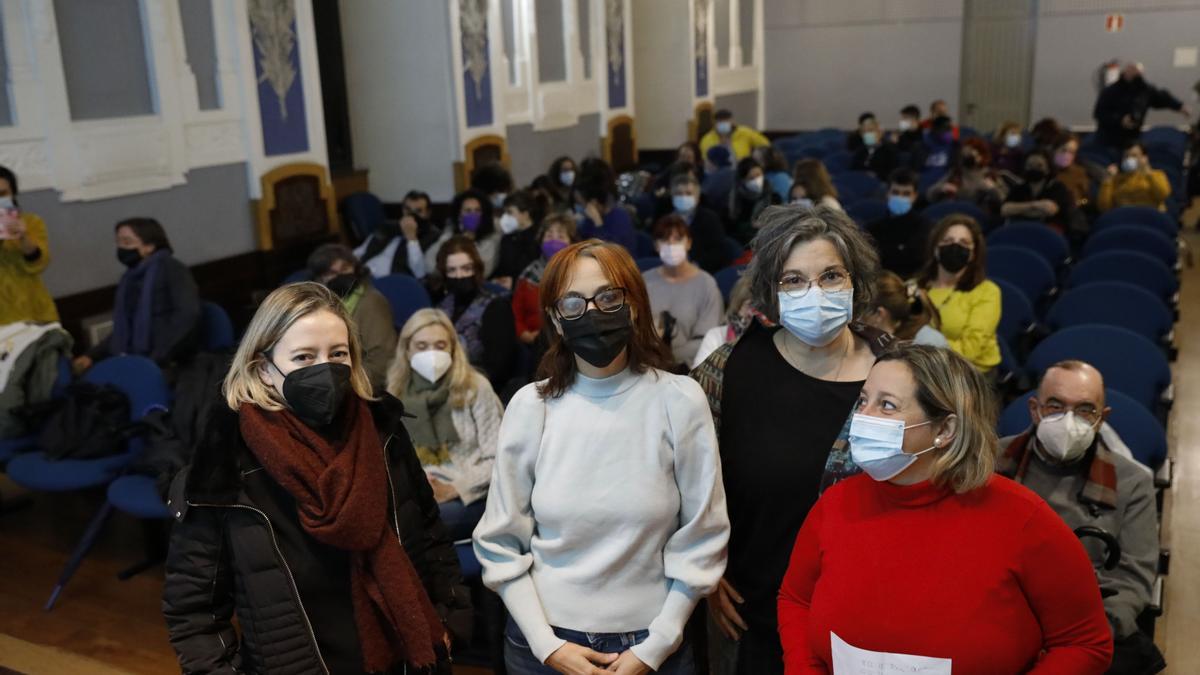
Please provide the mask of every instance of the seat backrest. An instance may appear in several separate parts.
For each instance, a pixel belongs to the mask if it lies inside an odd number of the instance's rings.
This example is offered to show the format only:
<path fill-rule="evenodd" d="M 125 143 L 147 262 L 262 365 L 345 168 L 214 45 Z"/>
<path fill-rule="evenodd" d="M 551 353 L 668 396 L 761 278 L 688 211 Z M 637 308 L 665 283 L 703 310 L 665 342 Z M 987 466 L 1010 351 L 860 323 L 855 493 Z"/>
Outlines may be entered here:
<path fill-rule="evenodd" d="M 1155 295 L 1132 284 L 1106 281 L 1092 283 L 1076 287 L 1063 294 L 1050 309 L 1045 318 L 1052 330 L 1081 324 L 1101 324 L 1119 326 L 1135 332 L 1151 340 L 1158 341 L 1172 329 L 1173 316 L 1165 304 Z"/>
<path fill-rule="evenodd" d="M 1168 303 L 1179 289 L 1178 281 L 1173 272 L 1159 260 L 1147 254 L 1135 251 L 1111 251 L 1096 254 L 1080 262 L 1073 267 L 1066 283 L 1068 288 L 1104 281 L 1120 281 L 1138 286 L 1154 294 Z"/>
<path fill-rule="evenodd" d="M 731 291 L 746 269 L 747 265 L 736 265 L 722 269 L 714 274 L 714 278 L 726 304 L 728 304 Z"/>
<path fill-rule="evenodd" d="M 656 256 L 646 256 L 642 257 L 638 257 L 635 261 L 639 270 L 645 272 L 656 268 L 662 265 L 662 261 L 660 257 Z"/>
<path fill-rule="evenodd" d="M 1176 242 L 1156 230 L 1139 226 L 1120 226 L 1093 233 L 1085 243 L 1082 258 L 1085 259 L 1095 254 L 1113 251 L 1137 251 L 1152 256 L 1173 270 L 1178 262 L 1178 248 Z"/>
<path fill-rule="evenodd" d="M 324 166 L 315 163 L 299 162 L 279 166 L 261 176 L 262 197 L 256 204 L 260 248 L 267 250 L 312 244 L 328 237 L 337 232 L 337 217 L 333 189 Z"/>
<path fill-rule="evenodd" d="M 1020 288 L 1002 279 L 990 279 L 1001 289 L 1002 311 L 1000 320 L 997 330 L 997 335 L 1012 346 L 1018 337 L 1032 326 L 1036 321 L 1036 317 L 1032 303 Z"/>
<path fill-rule="evenodd" d="M 348 224 L 355 238 L 359 241 L 365 240 L 378 227 L 385 222 L 386 218 L 384 207 L 380 199 L 370 192 L 358 192 L 347 196 L 342 200 L 342 204 Z"/>
<path fill-rule="evenodd" d="M 865 198 L 872 198 L 882 191 L 883 183 L 872 174 L 865 172 L 853 171 L 838 173 L 833 176 L 833 182 L 839 193 L 840 197 L 848 199 L 852 197 Z"/>
<path fill-rule="evenodd" d="M 985 227 L 990 218 L 983 210 L 971 202 L 953 200 L 938 202 L 925 208 L 923 214 L 929 221 L 935 223 L 946 216 L 957 213 L 965 214 L 976 220 L 981 227 Z"/>
<path fill-rule="evenodd" d="M 1053 364 L 1066 359 L 1077 359 L 1090 363 L 1103 373 L 1107 386 L 1125 393 L 1149 410 L 1154 411 L 1161 392 L 1171 383 L 1171 374 L 1167 357 L 1159 347 L 1146 338 L 1132 331 L 1114 326 L 1088 324 L 1066 328 L 1052 334 L 1035 347 L 1025 363 L 1027 372 L 1035 382 Z"/>
<path fill-rule="evenodd" d="M 1014 222 L 1002 226 L 990 233 L 987 238 L 989 246 L 1008 245 L 1026 248 L 1040 255 L 1055 268 L 1064 264 L 1069 256 L 1069 246 L 1065 237 L 1044 224 L 1040 223 Z"/>
<path fill-rule="evenodd" d="M 201 350 L 211 352 L 218 352 L 226 350 L 234 346 L 235 338 L 232 322 L 226 311 L 218 304 L 206 301 L 201 306 L 200 335 Z"/>
<path fill-rule="evenodd" d="M 1092 232 L 1096 234 L 1112 227 L 1127 226 L 1139 226 L 1152 228 L 1169 237 L 1176 237 L 1180 227 L 1168 215 L 1155 208 L 1144 206 L 1126 206 L 1109 210 L 1102 214 L 1092 225 Z"/>
<path fill-rule="evenodd" d="M 167 409 L 171 401 L 171 392 L 161 370 L 153 360 L 142 356 L 121 355 L 108 358 L 98 362 L 82 376 L 84 380 L 96 384 L 109 384 L 121 390 L 129 398 L 131 415 L 138 420 L 153 409 Z"/>
<path fill-rule="evenodd" d="M 846 151 L 841 149 L 829 153 L 824 157 L 823 162 L 830 173 L 836 173 L 848 171 L 853 157 Z"/>
<path fill-rule="evenodd" d="M 431 300 L 427 291 L 421 283 L 411 276 L 402 274 L 394 274 L 373 279 L 374 286 L 387 299 L 392 310 L 394 326 L 399 330 L 417 310 L 431 306 Z"/>
<path fill-rule="evenodd" d="M 888 211 L 887 204 L 881 201 L 869 199 L 865 199 L 846 206 L 846 213 L 862 227 L 865 227 L 872 222 L 882 219 L 888 215 Z"/>
<path fill-rule="evenodd" d="M 636 249 L 635 253 L 636 257 L 654 257 L 658 255 L 655 247 L 655 243 L 652 236 L 647 232 L 640 230 L 635 230 L 635 245 Z"/>
<path fill-rule="evenodd" d="M 1054 288 L 1057 280 L 1054 271 L 1041 255 L 1024 248 L 1011 246 L 995 246 L 987 250 L 987 276 L 992 279 L 1002 279 L 1019 288 L 1031 302 L 1037 302 Z"/>

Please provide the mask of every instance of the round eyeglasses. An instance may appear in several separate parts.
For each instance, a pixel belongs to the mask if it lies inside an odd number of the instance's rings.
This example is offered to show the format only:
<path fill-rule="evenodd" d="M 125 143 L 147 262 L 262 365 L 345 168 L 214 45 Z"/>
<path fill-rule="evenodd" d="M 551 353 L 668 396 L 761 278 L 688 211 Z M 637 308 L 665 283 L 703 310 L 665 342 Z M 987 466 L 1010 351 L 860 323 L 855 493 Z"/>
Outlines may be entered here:
<path fill-rule="evenodd" d="M 586 297 L 576 294 L 568 295 L 558 300 L 555 306 L 561 319 L 568 320 L 580 319 L 587 311 L 589 304 L 593 304 L 597 310 L 606 313 L 613 313 L 618 311 L 625 305 L 626 293 L 625 288 L 608 288 L 600 291 L 591 297 Z"/>
<path fill-rule="evenodd" d="M 809 280 L 802 275 L 791 272 L 785 273 L 778 283 L 780 291 L 793 298 L 804 297 L 815 283 L 823 291 L 831 292 L 845 289 L 850 282 L 850 275 L 846 270 L 838 268 L 826 270 L 815 279 Z"/>

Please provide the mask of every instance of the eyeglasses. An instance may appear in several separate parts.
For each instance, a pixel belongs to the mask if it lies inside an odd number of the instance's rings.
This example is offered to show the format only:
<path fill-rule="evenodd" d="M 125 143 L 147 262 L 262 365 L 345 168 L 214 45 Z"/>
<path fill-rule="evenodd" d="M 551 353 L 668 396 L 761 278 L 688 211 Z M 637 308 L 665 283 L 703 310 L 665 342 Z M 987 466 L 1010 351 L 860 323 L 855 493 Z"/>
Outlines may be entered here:
<path fill-rule="evenodd" d="M 613 313 L 618 311 L 624 306 L 626 292 L 625 288 L 608 288 L 600 291 L 594 296 L 586 298 L 580 295 L 576 294 L 566 296 L 557 301 L 556 307 L 560 317 L 564 320 L 573 320 L 581 318 L 587 312 L 588 304 L 593 304 L 600 311 L 606 313 Z"/>
<path fill-rule="evenodd" d="M 843 290 L 850 281 L 850 274 L 845 269 L 831 269 L 825 271 L 814 280 L 807 280 L 802 275 L 795 273 L 786 273 L 778 283 L 780 291 L 793 298 L 799 298 L 806 295 L 815 282 L 823 291 L 832 291 Z"/>
<path fill-rule="evenodd" d="M 1068 412 L 1073 412 L 1075 416 L 1094 426 L 1099 422 L 1103 412 L 1090 403 L 1082 403 L 1073 407 L 1069 407 L 1057 401 L 1051 401 L 1038 405 L 1043 421 L 1052 421 L 1062 417 Z"/>

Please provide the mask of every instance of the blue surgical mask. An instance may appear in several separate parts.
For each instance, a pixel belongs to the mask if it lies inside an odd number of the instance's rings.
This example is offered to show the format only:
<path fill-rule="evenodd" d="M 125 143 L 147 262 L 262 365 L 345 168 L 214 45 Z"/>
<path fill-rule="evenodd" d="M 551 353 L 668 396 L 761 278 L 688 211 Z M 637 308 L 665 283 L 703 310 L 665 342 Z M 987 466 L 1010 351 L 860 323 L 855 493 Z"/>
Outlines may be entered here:
<path fill-rule="evenodd" d="M 892 420 L 855 413 L 852 418 L 848 437 L 853 462 L 876 481 L 887 481 L 899 475 L 911 466 L 920 455 L 935 449 L 936 445 L 916 453 L 907 454 L 902 451 L 905 430 L 931 424 L 930 420 L 905 427 L 904 420 Z"/>
<path fill-rule="evenodd" d="M 901 216 L 905 215 L 911 211 L 913 203 L 913 198 L 896 195 L 889 195 L 887 201 L 887 206 L 890 213 L 895 216 Z"/>
<path fill-rule="evenodd" d="M 733 126 L 731 122 L 726 121 L 722 121 L 715 124 L 715 129 L 719 135 L 728 135 L 731 133 Z"/>
<path fill-rule="evenodd" d="M 673 195 L 672 200 L 673 207 L 677 212 L 684 213 L 690 212 L 696 207 L 697 201 L 695 196 L 691 195 Z"/>
<path fill-rule="evenodd" d="M 564 170 L 560 172 L 559 177 L 560 182 L 565 186 L 572 186 L 575 179 L 575 172 L 570 170 Z"/>
<path fill-rule="evenodd" d="M 853 288 L 837 291 L 825 291 L 814 285 L 803 297 L 795 298 L 783 292 L 778 293 L 780 323 L 794 336 L 811 347 L 821 347 L 831 343 L 851 320 L 853 303 Z"/>
<path fill-rule="evenodd" d="M 864 145 L 868 147 L 872 147 L 876 145 L 878 141 L 877 133 L 870 131 L 861 134 L 861 138 Z"/>
<path fill-rule="evenodd" d="M 811 199 L 804 197 L 800 197 L 792 200 L 791 204 L 802 208 L 809 209 L 814 208 L 814 203 Z"/>

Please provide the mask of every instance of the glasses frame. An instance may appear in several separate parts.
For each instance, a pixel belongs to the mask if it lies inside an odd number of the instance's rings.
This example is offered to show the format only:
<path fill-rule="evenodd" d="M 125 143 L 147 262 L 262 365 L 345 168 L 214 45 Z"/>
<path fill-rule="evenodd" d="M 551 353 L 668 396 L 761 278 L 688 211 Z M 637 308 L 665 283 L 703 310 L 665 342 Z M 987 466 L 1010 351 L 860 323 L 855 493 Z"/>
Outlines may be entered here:
<path fill-rule="evenodd" d="M 796 289 L 787 290 L 783 289 L 784 282 L 781 278 L 777 283 L 780 292 L 794 299 L 798 299 L 806 296 L 810 291 L 813 285 L 816 284 L 821 287 L 822 291 L 829 292 L 845 290 L 848 288 L 853 288 L 853 278 L 848 269 L 842 267 L 824 270 L 816 279 L 809 279 L 803 289 L 804 290 Z M 845 280 L 840 288 L 826 288 L 819 285 L 820 277 L 829 272 L 835 272 L 839 272 L 845 276 Z"/>
<path fill-rule="evenodd" d="M 609 287 L 601 290 L 590 297 L 584 297 L 580 295 L 564 296 L 555 302 L 555 309 L 560 320 L 568 321 L 572 321 L 580 319 L 587 313 L 589 305 L 594 306 L 596 310 L 607 314 L 611 314 L 619 311 L 626 305 L 628 290 L 622 287 Z M 584 301 L 584 311 L 578 315 L 570 317 L 566 316 L 562 309 L 561 303 L 568 298 L 575 299 L 580 299 Z M 617 305 L 609 309 L 605 309 L 601 307 L 595 302 L 596 298 L 603 294 L 612 291 L 619 291 L 621 294 L 621 302 Z"/>
<path fill-rule="evenodd" d="M 1037 404 L 1038 411 L 1043 421 L 1057 418 L 1063 416 L 1068 412 L 1072 412 L 1077 417 L 1087 422 L 1093 427 L 1100 423 L 1103 419 L 1103 409 L 1094 407 L 1090 413 L 1081 413 L 1079 409 L 1083 404 L 1069 407 L 1065 405 L 1063 410 L 1059 412 L 1047 412 L 1045 407 L 1049 404 L 1038 401 Z"/>

